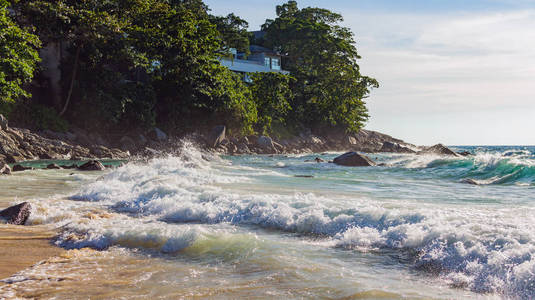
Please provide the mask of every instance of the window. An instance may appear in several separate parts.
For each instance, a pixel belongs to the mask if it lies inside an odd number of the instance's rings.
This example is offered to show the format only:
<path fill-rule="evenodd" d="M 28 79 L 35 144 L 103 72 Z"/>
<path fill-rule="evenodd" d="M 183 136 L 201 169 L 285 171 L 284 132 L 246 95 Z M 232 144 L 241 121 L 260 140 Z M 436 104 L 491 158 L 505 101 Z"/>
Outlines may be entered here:
<path fill-rule="evenodd" d="M 264 64 L 266 67 L 270 67 L 271 63 L 270 65 L 270 59 L 269 57 L 265 57 Z"/>
<path fill-rule="evenodd" d="M 271 59 L 272 65 L 272 69 L 279 70 L 281 69 L 280 63 L 280 59 L 278 58 L 273 58 Z"/>

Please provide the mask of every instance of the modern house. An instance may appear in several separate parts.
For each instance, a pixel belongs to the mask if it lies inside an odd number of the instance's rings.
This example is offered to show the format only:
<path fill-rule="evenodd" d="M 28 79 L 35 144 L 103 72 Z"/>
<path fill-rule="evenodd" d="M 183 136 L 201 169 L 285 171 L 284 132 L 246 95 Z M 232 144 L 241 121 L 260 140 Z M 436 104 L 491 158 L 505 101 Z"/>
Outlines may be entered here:
<path fill-rule="evenodd" d="M 246 58 L 244 53 L 237 52 L 236 49 L 230 49 L 231 57 L 224 57 L 220 59 L 222 65 L 237 73 L 243 74 L 244 81 L 250 82 L 251 80 L 248 74 L 250 73 L 263 72 L 276 72 L 284 74 L 289 74 L 289 72 L 281 69 L 281 54 L 267 48 L 251 44 L 250 49 L 251 54 Z"/>

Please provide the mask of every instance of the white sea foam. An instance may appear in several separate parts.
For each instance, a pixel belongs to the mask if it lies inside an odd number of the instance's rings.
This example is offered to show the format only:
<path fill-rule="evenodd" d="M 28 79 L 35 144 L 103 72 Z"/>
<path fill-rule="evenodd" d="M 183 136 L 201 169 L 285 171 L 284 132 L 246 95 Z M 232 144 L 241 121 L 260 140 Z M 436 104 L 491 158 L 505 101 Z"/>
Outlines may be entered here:
<path fill-rule="evenodd" d="M 44 219 L 39 222 L 48 222 L 56 218 L 63 220 L 65 230 L 58 240 L 59 244 L 69 248 L 91 247 L 101 249 L 114 245 L 152 249 L 164 252 L 175 252 L 187 247 L 205 233 L 202 226 L 190 223 L 205 224 L 228 223 L 235 225 L 249 225 L 319 236 L 339 247 L 364 251 L 388 249 L 408 253 L 417 268 L 437 273 L 452 285 L 466 287 L 479 292 L 494 292 L 524 298 L 535 297 L 535 209 L 531 207 L 508 208 L 504 206 L 462 206 L 404 201 L 377 200 L 358 196 L 350 197 L 333 192 L 326 197 L 308 193 L 280 194 L 258 190 L 245 192 L 233 187 L 243 181 L 256 180 L 231 171 L 227 162 L 216 160 L 207 161 L 197 150 L 188 149 L 179 156 L 154 159 L 145 164 L 130 164 L 112 171 L 94 182 L 81 188 L 71 199 L 78 200 L 70 209 L 74 214 Z M 110 208 L 114 213 L 114 217 L 76 218 L 76 205 L 93 205 Z M 409 162 L 398 162 L 408 167 L 436 164 L 437 156 L 408 156 Z M 485 161 L 486 165 L 496 164 L 493 158 L 478 154 L 476 160 Z M 454 158 L 450 160 L 462 161 L 468 158 Z M 253 171 L 244 167 L 245 173 Z"/>

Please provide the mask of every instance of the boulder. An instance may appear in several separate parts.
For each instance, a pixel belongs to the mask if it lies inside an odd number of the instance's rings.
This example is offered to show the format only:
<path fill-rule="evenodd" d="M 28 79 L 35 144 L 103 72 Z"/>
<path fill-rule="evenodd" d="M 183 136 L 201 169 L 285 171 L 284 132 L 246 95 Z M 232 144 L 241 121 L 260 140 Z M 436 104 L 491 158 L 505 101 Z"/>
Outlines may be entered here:
<path fill-rule="evenodd" d="M 160 129 L 155 127 L 155 128 L 150 131 L 148 135 L 151 139 L 156 141 L 163 142 L 167 140 L 168 138 L 167 134 Z"/>
<path fill-rule="evenodd" d="M 462 156 L 469 156 L 473 154 L 467 151 L 461 151 L 456 153 Z"/>
<path fill-rule="evenodd" d="M 4 164 L 0 164 L 0 175 L 10 175 L 11 173 L 11 169 L 8 164 L 2 163 Z"/>
<path fill-rule="evenodd" d="M 210 133 L 206 139 L 207 145 L 209 147 L 215 148 L 225 140 L 226 134 L 226 127 L 223 125 L 218 125 L 211 129 Z"/>
<path fill-rule="evenodd" d="M 455 157 L 461 156 L 442 144 L 438 144 L 433 146 L 425 148 L 421 151 L 417 153 L 420 154 L 431 154 L 449 156 L 457 156 Z"/>
<path fill-rule="evenodd" d="M 77 165 L 76 164 L 73 164 L 69 165 L 61 165 L 61 168 L 64 169 L 76 169 L 77 167 Z"/>
<path fill-rule="evenodd" d="M 348 152 L 344 154 L 335 158 L 333 161 L 335 164 L 345 166 L 374 166 L 377 164 L 367 157 L 363 155 L 361 155 L 355 152 Z"/>
<path fill-rule="evenodd" d="M 59 165 L 55 164 L 54 165 L 53 163 L 48 165 L 47 164 L 46 169 L 61 169 L 61 167 Z"/>
<path fill-rule="evenodd" d="M 321 163 L 326 161 L 318 157 L 314 158 L 316 159 L 310 160 L 305 160 L 305 162 L 312 162 Z"/>
<path fill-rule="evenodd" d="M 119 144 L 120 142 L 120 149 L 123 150 L 132 150 L 136 148 L 136 144 L 134 140 L 128 136 L 124 136 L 120 139 Z"/>
<path fill-rule="evenodd" d="M 16 172 L 28 170 L 32 170 L 35 168 L 31 167 L 26 167 L 19 164 L 15 165 L 14 165 L 12 169 L 12 172 Z"/>
<path fill-rule="evenodd" d="M 256 145 L 261 148 L 265 150 L 275 150 L 275 146 L 272 139 L 270 137 L 264 136 L 259 136 L 257 140 Z"/>
<path fill-rule="evenodd" d="M 31 211 L 31 206 L 29 202 L 24 202 L 17 205 L 8 208 L 4 210 L 0 211 L 0 217 L 6 220 L 8 224 L 20 225 L 24 225 L 30 215 Z"/>
<path fill-rule="evenodd" d="M 7 131 L 8 127 L 8 121 L 1 113 L 0 116 L 0 129 L 6 131 Z"/>
<path fill-rule="evenodd" d="M 406 147 L 400 145 L 396 143 L 388 142 L 390 141 L 384 141 L 381 148 L 378 152 L 382 152 L 399 153 L 414 153 L 416 152 Z"/>
<path fill-rule="evenodd" d="M 78 167 L 78 170 L 85 171 L 101 171 L 105 170 L 105 166 L 100 162 L 96 160 L 91 160 Z"/>
<path fill-rule="evenodd" d="M 356 145 L 357 143 L 357 141 L 355 137 L 351 136 L 347 136 L 347 143 L 350 145 Z"/>

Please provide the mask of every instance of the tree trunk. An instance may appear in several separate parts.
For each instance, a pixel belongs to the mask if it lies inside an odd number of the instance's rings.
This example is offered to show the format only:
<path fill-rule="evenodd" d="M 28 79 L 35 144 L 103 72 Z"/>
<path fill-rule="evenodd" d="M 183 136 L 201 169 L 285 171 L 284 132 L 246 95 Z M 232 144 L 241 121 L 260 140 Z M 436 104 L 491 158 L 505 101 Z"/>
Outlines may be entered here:
<path fill-rule="evenodd" d="M 64 106 L 62 110 L 59 115 L 59 116 L 63 116 L 67 109 L 71 98 L 75 79 L 77 71 L 78 62 L 81 49 L 81 46 L 78 46 L 75 57 L 75 59 L 72 74 L 71 81 L 66 101 Z"/>

